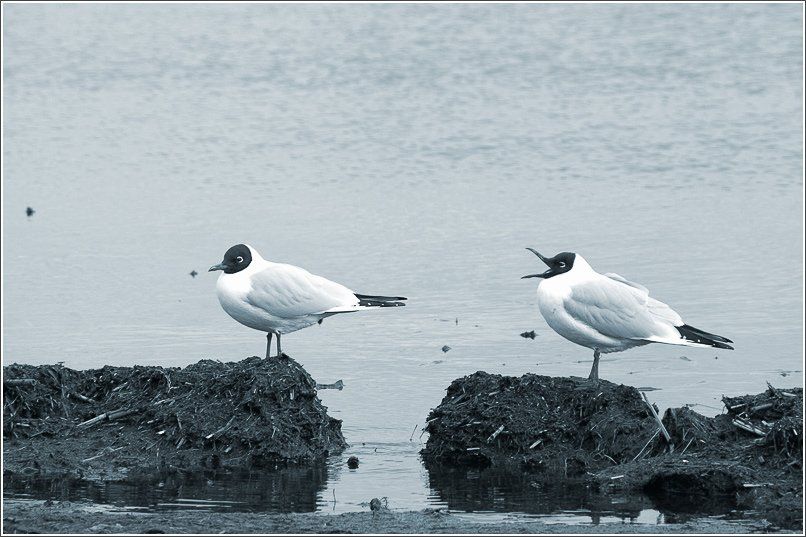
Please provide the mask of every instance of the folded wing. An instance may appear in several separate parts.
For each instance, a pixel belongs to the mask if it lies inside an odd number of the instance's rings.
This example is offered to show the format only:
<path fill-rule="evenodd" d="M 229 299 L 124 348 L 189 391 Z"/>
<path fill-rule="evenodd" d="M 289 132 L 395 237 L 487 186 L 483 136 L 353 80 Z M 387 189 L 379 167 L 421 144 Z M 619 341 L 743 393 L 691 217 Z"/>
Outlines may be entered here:
<path fill-rule="evenodd" d="M 291 318 L 314 314 L 354 311 L 359 309 L 357 297 L 345 286 L 310 273 L 302 268 L 291 265 L 275 263 L 271 267 L 252 275 L 252 289 L 246 296 L 247 301 L 255 307 L 262 309 L 272 315 L 283 318 Z"/>
<path fill-rule="evenodd" d="M 574 286 L 573 292 L 564 302 L 565 309 L 571 317 L 604 335 L 620 339 L 653 340 L 658 337 L 670 337 L 675 336 L 674 326 L 682 323 L 681 317 L 667 305 L 649 296 L 646 288 L 628 281 L 616 275 L 609 274 L 604 277 Z"/>

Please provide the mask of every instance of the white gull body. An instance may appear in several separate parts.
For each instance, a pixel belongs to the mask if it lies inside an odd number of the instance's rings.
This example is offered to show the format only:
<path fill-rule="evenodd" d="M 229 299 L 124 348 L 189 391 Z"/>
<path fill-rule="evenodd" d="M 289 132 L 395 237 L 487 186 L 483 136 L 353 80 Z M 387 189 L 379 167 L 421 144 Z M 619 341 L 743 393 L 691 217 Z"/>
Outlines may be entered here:
<path fill-rule="evenodd" d="M 217 297 L 224 311 L 241 324 L 267 333 L 270 344 L 272 334 L 278 335 L 278 355 L 281 355 L 280 336 L 312 325 L 327 317 L 337 314 L 381 307 L 402 306 L 403 297 L 370 296 L 357 294 L 345 286 L 309 272 L 297 266 L 267 261 L 253 248 L 247 245 L 237 245 L 229 249 L 222 264 L 214 266 L 210 270 L 223 270 L 216 283 Z M 227 266 L 228 260 L 231 265 L 239 258 L 244 268 L 234 267 L 221 268 Z"/>

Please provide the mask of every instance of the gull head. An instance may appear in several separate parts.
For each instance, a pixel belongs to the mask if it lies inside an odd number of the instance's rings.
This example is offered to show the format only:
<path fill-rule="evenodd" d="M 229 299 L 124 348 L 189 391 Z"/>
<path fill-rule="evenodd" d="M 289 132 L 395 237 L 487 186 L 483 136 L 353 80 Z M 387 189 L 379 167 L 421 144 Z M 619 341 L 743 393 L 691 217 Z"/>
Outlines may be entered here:
<path fill-rule="evenodd" d="M 550 258 L 545 257 L 535 250 L 527 247 L 526 249 L 530 251 L 540 258 L 549 268 L 545 272 L 527 275 L 522 277 L 522 279 L 529 278 L 550 278 L 554 276 L 568 272 L 573 268 L 576 257 L 576 253 L 566 252 L 560 253 Z"/>
<path fill-rule="evenodd" d="M 252 250 L 249 246 L 242 244 L 238 244 L 228 249 L 224 255 L 222 262 L 209 268 L 208 272 L 221 270 L 228 274 L 233 274 L 245 269 L 249 266 L 253 258 Z"/>

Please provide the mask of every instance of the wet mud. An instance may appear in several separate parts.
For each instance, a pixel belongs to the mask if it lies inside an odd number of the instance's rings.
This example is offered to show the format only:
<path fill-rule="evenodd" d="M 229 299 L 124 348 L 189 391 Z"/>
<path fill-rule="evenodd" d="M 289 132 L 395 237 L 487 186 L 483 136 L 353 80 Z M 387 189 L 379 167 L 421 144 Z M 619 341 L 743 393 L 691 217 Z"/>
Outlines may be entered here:
<path fill-rule="evenodd" d="M 525 472 L 536 489 L 558 485 L 586 487 L 596 493 L 623 495 L 639 491 L 649 496 L 659 508 L 678 513 L 722 514 L 740 511 L 784 529 L 799 529 L 803 527 L 802 453 L 802 390 L 769 388 L 761 394 L 724 398 L 725 413 L 710 419 L 686 407 L 666 410 L 660 427 L 657 407 L 652 409 L 637 388 L 601 381 L 595 385 L 584 379 L 551 377 L 528 374 L 521 377 L 510 377 L 479 372 L 453 381 L 440 405 L 429 414 L 427 429 L 430 435 L 422 455 L 429 470 L 447 467 L 498 467 Z"/>
<path fill-rule="evenodd" d="M 315 462 L 346 447 L 339 420 L 330 417 L 317 396 L 316 383 L 292 358 L 266 360 L 254 357 L 232 363 L 204 360 L 181 369 L 150 366 L 114 367 L 80 371 L 57 365 L 10 365 L 4 367 L 4 475 L 8 479 L 59 475 L 102 480 L 164 480 L 166 475 L 189 476 L 196 472 L 244 468 L 269 468 Z"/>
<path fill-rule="evenodd" d="M 750 521 L 731 522 L 715 518 L 660 525 L 652 524 L 551 524 L 535 519 L 483 522 L 443 510 L 399 511 L 383 508 L 378 510 L 331 515 L 304 513 L 282 514 L 244 513 L 227 513 L 203 511 L 176 511 L 157 513 L 102 510 L 93 504 L 78 502 L 57 502 L 29 501 L 4 504 L 3 534 L 25 533 L 116 534 L 130 533 L 207 534 L 215 533 L 238 534 L 324 534 L 347 533 L 382 534 L 398 533 L 407 534 L 527 534 L 542 533 L 565 534 L 613 534 L 614 530 L 621 534 L 743 534 L 770 531 L 769 525 Z"/>

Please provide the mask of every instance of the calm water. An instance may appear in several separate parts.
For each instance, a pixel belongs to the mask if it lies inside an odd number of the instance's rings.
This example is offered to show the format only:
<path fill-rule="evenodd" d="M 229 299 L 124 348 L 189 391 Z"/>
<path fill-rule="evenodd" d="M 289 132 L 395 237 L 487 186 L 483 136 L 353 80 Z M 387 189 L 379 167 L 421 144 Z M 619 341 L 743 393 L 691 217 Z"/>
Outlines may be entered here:
<path fill-rule="evenodd" d="M 80 368 L 134 364 L 186 365 L 203 358 L 234 360 L 264 352 L 265 338 L 228 318 L 214 296 L 215 275 L 206 272 L 232 243 L 249 242 L 269 259 L 297 264 L 365 293 L 403 294 L 411 298 L 407 308 L 341 316 L 284 338 L 284 347 L 321 382 L 345 381 L 345 390 L 320 392 L 362 462 L 358 471 L 331 471 L 316 492 L 320 510 L 335 493 L 339 510 L 357 510 L 373 496 L 388 496 L 391 508 L 419 508 L 445 501 L 416 455 L 424 440 L 419 428 L 452 379 L 479 370 L 508 374 L 587 375 L 592 353 L 553 334 L 535 308 L 535 280 L 519 279 L 541 266 L 525 245 L 548 253 L 579 251 L 600 272 L 616 272 L 644 284 L 696 326 L 734 339 L 735 352 L 651 345 L 604 358 L 599 372 L 611 381 L 659 389 L 650 394 L 660 407 L 694 404 L 703 414 L 719 413 L 721 394 L 758 393 L 768 381 L 778 386 L 802 386 L 803 329 L 802 16 L 798 5 L 117 5 L 8 5 L 4 6 L 3 362 L 54 363 Z M 518 333 L 535 329 L 536 340 L 522 339 Z"/>

